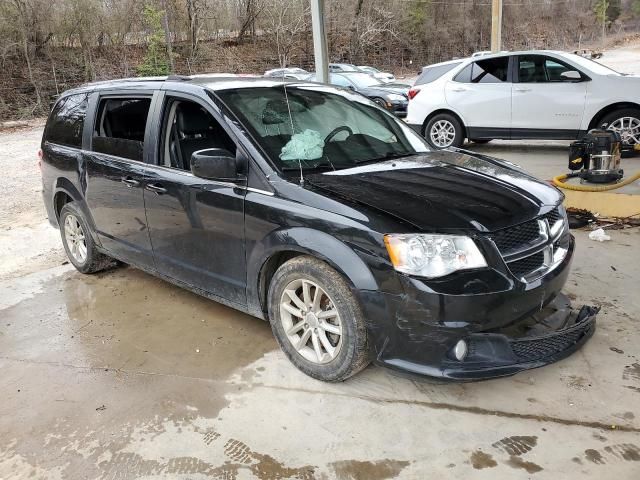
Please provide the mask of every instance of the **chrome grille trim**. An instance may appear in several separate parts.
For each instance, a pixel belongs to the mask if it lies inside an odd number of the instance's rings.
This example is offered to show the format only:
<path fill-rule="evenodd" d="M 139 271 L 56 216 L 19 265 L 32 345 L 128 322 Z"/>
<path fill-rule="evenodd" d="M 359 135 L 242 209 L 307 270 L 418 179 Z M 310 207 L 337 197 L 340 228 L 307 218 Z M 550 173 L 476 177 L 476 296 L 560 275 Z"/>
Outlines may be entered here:
<path fill-rule="evenodd" d="M 538 237 L 513 248 L 511 240 L 518 237 L 518 233 L 513 234 L 508 230 L 492 235 L 491 239 L 512 275 L 524 283 L 530 283 L 549 273 L 559 266 L 565 258 L 568 252 L 568 225 L 564 209 L 560 206 L 536 219 L 528 222 L 528 232 L 532 233 L 532 224 L 536 221 L 539 231 Z M 502 234 L 507 241 L 495 241 Z M 522 232 L 523 224 L 514 228 L 519 228 Z M 505 246 L 511 247 L 505 250 Z"/>

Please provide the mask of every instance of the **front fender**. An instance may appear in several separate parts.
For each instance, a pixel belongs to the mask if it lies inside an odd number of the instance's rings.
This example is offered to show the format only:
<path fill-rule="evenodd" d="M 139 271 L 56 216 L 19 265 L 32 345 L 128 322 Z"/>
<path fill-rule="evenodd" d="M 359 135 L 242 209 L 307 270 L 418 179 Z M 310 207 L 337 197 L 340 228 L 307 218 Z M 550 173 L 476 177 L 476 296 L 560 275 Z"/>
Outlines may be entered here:
<path fill-rule="evenodd" d="M 326 262 L 345 277 L 354 290 L 378 290 L 378 285 L 370 269 L 360 257 L 345 243 L 330 235 L 320 231 L 304 227 L 293 227 L 280 229 L 273 231 L 255 246 L 247 261 L 247 298 L 249 310 L 255 315 L 263 317 L 266 306 L 261 304 L 260 295 L 260 276 L 269 258 L 283 252 L 294 252 L 311 255 Z"/>

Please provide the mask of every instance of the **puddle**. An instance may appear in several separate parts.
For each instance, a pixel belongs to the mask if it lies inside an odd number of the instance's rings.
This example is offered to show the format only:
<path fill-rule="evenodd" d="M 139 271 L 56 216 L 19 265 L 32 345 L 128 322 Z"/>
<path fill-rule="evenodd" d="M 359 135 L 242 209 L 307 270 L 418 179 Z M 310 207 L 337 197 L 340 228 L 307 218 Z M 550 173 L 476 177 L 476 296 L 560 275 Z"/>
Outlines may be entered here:
<path fill-rule="evenodd" d="M 72 271 L 50 280 L 46 276 L 41 283 L 33 286 L 34 295 L 2 311 L 7 335 L 0 336 L 0 351 L 8 358 L 67 364 L 81 367 L 114 369 L 118 371 L 188 376 L 211 379 L 223 379 L 236 369 L 254 361 L 267 352 L 277 348 L 268 323 L 194 294 L 133 268 L 121 268 L 88 277 Z"/>

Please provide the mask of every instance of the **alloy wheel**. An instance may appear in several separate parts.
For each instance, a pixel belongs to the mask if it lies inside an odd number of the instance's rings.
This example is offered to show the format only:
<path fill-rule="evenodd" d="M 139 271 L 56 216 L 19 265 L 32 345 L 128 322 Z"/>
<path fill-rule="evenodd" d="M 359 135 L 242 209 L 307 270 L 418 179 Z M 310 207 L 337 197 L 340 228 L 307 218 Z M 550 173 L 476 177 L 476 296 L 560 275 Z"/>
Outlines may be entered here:
<path fill-rule="evenodd" d="M 75 215 L 70 214 L 65 217 L 64 230 L 65 240 L 69 251 L 74 260 L 79 264 L 83 264 L 87 258 L 87 248 L 84 231 L 78 219 Z"/>
<path fill-rule="evenodd" d="M 288 284 L 282 294 L 280 302 L 280 319 L 286 336 L 298 353 L 307 360 L 316 364 L 324 364 L 333 360 L 338 354 L 342 345 L 343 329 L 339 313 L 333 301 L 329 296 L 317 283 L 304 279 L 296 279 Z"/>
<path fill-rule="evenodd" d="M 640 119 L 628 116 L 626 117 L 622 117 L 615 120 L 609 124 L 608 129 L 619 133 L 624 144 L 631 145 L 640 143 Z"/>
<path fill-rule="evenodd" d="M 429 133 L 431 141 L 437 148 L 445 148 L 451 146 L 455 139 L 456 133 L 454 125 L 449 120 L 438 120 L 432 125 Z"/>

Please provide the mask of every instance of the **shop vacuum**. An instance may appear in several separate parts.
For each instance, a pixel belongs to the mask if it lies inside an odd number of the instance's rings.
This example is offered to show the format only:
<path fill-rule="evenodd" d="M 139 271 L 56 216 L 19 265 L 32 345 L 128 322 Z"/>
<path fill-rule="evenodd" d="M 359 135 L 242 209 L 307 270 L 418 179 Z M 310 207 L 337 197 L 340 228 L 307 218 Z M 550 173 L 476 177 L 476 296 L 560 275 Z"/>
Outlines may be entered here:
<path fill-rule="evenodd" d="M 611 130 L 593 129 L 580 139 L 572 143 L 569 148 L 569 161 L 568 165 L 570 173 L 557 176 L 553 179 L 553 183 L 560 188 L 583 191 L 591 191 L 595 192 L 616 189 L 640 179 L 640 172 L 623 180 L 624 173 L 621 167 L 621 158 L 637 153 L 640 149 L 638 145 L 624 145 L 619 133 Z M 581 178 L 581 184 L 565 183 L 568 178 Z"/>

